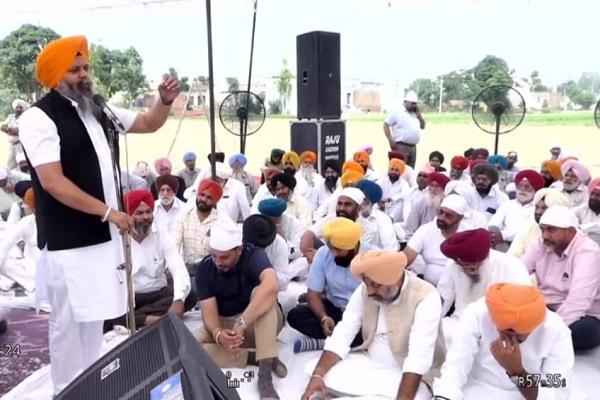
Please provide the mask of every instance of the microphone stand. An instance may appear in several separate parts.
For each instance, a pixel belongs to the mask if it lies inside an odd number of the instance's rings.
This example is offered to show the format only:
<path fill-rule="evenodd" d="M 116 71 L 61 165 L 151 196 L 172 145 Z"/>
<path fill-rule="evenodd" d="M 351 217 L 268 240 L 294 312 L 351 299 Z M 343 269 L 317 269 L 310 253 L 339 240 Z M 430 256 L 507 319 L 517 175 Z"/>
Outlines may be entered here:
<path fill-rule="evenodd" d="M 105 123 L 100 122 L 105 132 L 111 153 L 113 171 L 118 207 L 118 211 L 125 212 L 129 210 L 124 210 L 123 193 L 120 174 L 121 172 L 118 150 L 120 134 L 124 135 L 125 143 L 126 158 L 128 158 L 127 137 L 126 132 L 121 122 L 111 120 L 117 116 L 110 117 L 103 112 L 101 118 Z M 127 295 L 127 312 L 126 323 L 130 337 L 134 334 L 136 330 L 135 316 L 134 312 L 135 306 L 132 270 L 131 241 L 131 234 L 125 231 L 122 235 L 122 240 L 124 255 L 124 263 L 118 266 L 116 270 L 124 270 L 126 275 Z M 128 159 L 127 161 L 127 181 L 129 181 Z M 129 182 L 126 184 L 129 188 Z"/>

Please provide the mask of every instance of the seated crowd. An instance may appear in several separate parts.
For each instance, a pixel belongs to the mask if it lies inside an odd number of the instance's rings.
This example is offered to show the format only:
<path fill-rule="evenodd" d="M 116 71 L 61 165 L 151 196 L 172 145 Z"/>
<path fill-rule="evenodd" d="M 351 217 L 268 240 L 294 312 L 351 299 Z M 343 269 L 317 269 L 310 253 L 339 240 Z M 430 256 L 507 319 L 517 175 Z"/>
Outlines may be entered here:
<path fill-rule="evenodd" d="M 134 221 L 131 244 L 137 327 L 143 328 L 170 311 L 179 316 L 192 309 L 201 310 L 203 328 L 194 333 L 207 353 L 223 368 L 257 365 L 260 399 L 279 399 L 271 374 L 284 378 L 288 369 L 279 358 L 278 335 L 286 323 L 302 335 L 294 344 L 294 352 L 321 351 L 302 398 L 317 398 L 328 390 L 345 396 L 370 395 L 375 393 L 352 391 L 352 385 L 337 387 L 333 376 L 361 369 L 361 375 L 385 396 L 401 399 L 535 399 L 543 388 L 522 383 L 535 374 L 560 376 L 553 390 L 555 398 L 568 398 L 575 352 L 600 347 L 600 177 L 592 180 L 588 168 L 575 158 L 554 154 L 537 169 L 519 169 L 517 152 L 489 156 L 487 149 L 470 149 L 451 158 L 446 170 L 442 152 L 432 152 L 426 165 L 416 170 L 406 164 L 402 153 L 390 150 L 386 170 L 377 170 L 371 162 L 372 146 L 364 146 L 345 162 L 326 161 L 318 173 L 317 153 L 272 150 L 259 175 L 246 171 L 247 160 L 245 154 L 209 154 L 205 169 L 196 168 L 196 153 L 185 152 L 182 169 L 176 172 L 168 158 L 156 159 L 153 172 L 146 161 L 138 162 L 132 174 L 122 174 L 125 209 Z M 25 167 L 17 165 L 12 169 L 0 169 L 0 188 L 15 200 L 6 217 L 0 243 L 0 291 L 17 287 L 29 294 L 35 290 L 36 248 L 35 201 Z M 282 308 L 277 299 L 292 281 L 306 285 L 306 290 L 290 310 Z M 125 323 L 125 316 L 105 322 L 105 331 Z M 210 162 L 215 162 L 215 176 L 211 174 Z"/>

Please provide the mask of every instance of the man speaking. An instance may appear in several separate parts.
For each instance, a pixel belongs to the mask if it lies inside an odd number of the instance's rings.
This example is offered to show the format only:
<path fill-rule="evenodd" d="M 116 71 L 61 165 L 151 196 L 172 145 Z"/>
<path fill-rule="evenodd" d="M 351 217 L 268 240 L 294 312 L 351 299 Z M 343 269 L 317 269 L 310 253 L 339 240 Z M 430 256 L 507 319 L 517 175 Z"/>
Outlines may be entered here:
<path fill-rule="evenodd" d="M 414 168 L 416 161 L 416 146 L 420 139 L 422 130 L 425 129 L 425 122 L 417 105 L 418 100 L 417 95 L 414 91 L 409 91 L 404 98 L 402 110 L 391 113 L 385 120 L 383 126 L 384 133 L 389 143 L 391 150 L 399 152 L 403 154 L 406 164 Z"/>
<path fill-rule="evenodd" d="M 71 380 L 100 357 L 103 320 L 114 318 L 126 313 L 126 289 L 124 272 L 116 268 L 125 261 L 119 230 L 128 231 L 133 225 L 130 216 L 119 211 L 110 148 L 104 131 L 98 120 L 102 111 L 92 100 L 94 93 L 90 72 L 88 43 L 84 36 L 71 36 L 50 42 L 40 53 L 36 62 L 36 76 L 39 82 L 50 91 L 22 115 L 20 123 L 20 135 L 29 163 L 36 201 L 36 220 L 38 231 L 38 245 L 43 251 L 39 268 L 45 273 L 47 293 L 52 309 L 49 321 L 49 341 L 51 364 L 51 373 L 55 394 L 59 393 Z M 165 75 L 158 89 L 160 98 L 147 112 L 138 114 L 114 108 L 115 113 L 128 132 L 146 133 L 155 131 L 163 125 L 168 116 L 171 104 L 180 92 L 179 84 L 176 78 Z"/>

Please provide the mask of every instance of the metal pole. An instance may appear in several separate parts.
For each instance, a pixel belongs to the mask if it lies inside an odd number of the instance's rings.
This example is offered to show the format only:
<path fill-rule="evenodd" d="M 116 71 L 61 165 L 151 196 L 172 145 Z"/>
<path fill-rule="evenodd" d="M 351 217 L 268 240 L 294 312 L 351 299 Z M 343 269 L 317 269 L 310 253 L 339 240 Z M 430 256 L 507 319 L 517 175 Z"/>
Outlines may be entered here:
<path fill-rule="evenodd" d="M 498 155 L 499 139 L 500 123 L 501 115 L 496 115 L 496 129 L 495 140 L 494 155 Z"/>
<path fill-rule="evenodd" d="M 247 87 L 246 109 L 249 113 L 251 82 L 252 72 L 254 43 L 256 22 L 257 10 L 257 0 L 254 0 L 254 9 L 252 30 L 251 39 L 250 59 L 249 64 L 248 82 Z M 245 119 L 242 123 L 242 130 L 240 140 L 240 151 L 243 155 L 245 152 L 245 148 L 247 133 L 248 120 L 247 115 Z"/>
<path fill-rule="evenodd" d="M 443 77 L 440 77 L 439 84 L 439 105 L 438 114 L 441 114 L 442 112 L 443 91 Z"/>
<path fill-rule="evenodd" d="M 215 121 L 214 87 L 213 70 L 212 34 L 211 13 L 211 0 L 206 0 L 207 30 L 208 52 L 208 66 L 209 74 L 208 78 L 209 88 L 209 119 L 210 125 L 211 147 L 211 170 L 212 180 L 216 179 L 216 172 L 215 159 L 214 155 L 216 150 Z"/>

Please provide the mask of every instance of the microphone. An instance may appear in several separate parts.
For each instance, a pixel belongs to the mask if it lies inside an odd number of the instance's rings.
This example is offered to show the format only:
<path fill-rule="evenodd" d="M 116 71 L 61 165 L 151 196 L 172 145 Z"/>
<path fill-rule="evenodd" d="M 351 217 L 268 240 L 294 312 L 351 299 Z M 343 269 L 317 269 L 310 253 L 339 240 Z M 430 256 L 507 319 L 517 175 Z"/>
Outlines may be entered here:
<path fill-rule="evenodd" d="M 92 98 L 93 102 L 97 105 L 108 118 L 117 128 L 121 133 L 125 133 L 126 131 L 124 126 L 116 115 L 108 105 L 102 95 L 98 94 L 94 94 Z"/>

